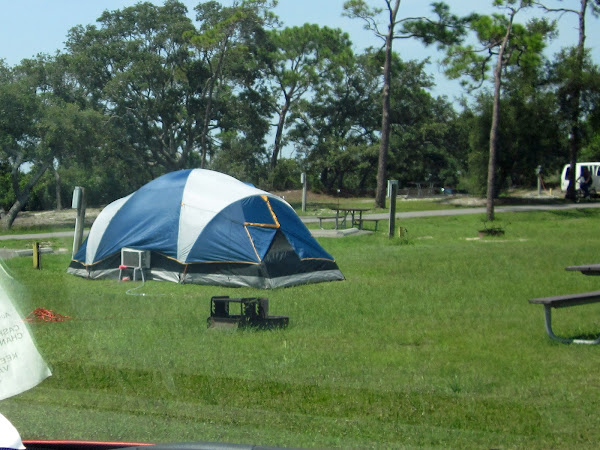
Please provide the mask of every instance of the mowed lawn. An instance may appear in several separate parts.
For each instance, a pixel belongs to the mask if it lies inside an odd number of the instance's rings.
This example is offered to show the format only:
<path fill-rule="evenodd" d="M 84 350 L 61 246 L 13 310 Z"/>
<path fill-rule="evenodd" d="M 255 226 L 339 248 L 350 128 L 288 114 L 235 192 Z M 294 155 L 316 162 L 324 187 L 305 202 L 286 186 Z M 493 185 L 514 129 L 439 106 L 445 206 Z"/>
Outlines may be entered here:
<path fill-rule="evenodd" d="M 405 238 L 388 239 L 385 223 L 376 234 L 319 240 L 336 259 L 347 281 L 264 291 L 150 282 L 135 290 L 142 283 L 86 280 L 66 274 L 69 255 L 43 255 L 43 270 L 33 270 L 31 258 L 15 258 L 4 262 L 22 285 L 18 305 L 24 316 L 38 306 L 72 318 L 68 321 L 30 325 L 40 350 L 54 372 L 52 377 L 28 392 L 0 402 L 0 411 L 12 420 L 24 438 L 119 440 L 142 442 L 213 441 L 307 448 L 597 448 L 600 438 L 599 346 L 555 344 L 544 333 L 543 307 L 527 303 L 529 298 L 600 289 L 600 278 L 564 271 L 566 265 L 600 263 L 600 209 L 528 213 L 497 214 L 505 236 L 475 240 L 483 227 L 482 216 L 410 219 L 397 223 L 408 231 Z M 275 331 L 247 331 L 206 329 L 212 295 L 268 296 L 271 313 L 290 316 L 290 327 Z M 558 310 L 553 316 L 557 332 L 569 336 L 600 333 L 600 304 Z M 70 248 L 70 240 L 54 240 L 50 244 Z"/>

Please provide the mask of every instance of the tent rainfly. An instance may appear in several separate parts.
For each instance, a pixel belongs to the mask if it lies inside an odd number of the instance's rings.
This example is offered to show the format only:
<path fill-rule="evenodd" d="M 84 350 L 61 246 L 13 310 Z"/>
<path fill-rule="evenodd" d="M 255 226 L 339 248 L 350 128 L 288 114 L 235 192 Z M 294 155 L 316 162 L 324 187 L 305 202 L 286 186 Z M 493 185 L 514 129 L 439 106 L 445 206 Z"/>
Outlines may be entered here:
<path fill-rule="evenodd" d="M 108 205 L 97 217 L 86 240 L 74 257 L 68 269 L 69 273 L 91 279 L 113 278 L 118 279 L 122 248 L 150 251 L 150 268 L 145 270 L 145 279 L 234 287 L 273 288 L 345 279 L 333 257 L 320 246 L 289 204 L 279 197 L 224 174 L 204 169 L 189 169 L 169 173 L 150 182 L 135 192 Z"/>

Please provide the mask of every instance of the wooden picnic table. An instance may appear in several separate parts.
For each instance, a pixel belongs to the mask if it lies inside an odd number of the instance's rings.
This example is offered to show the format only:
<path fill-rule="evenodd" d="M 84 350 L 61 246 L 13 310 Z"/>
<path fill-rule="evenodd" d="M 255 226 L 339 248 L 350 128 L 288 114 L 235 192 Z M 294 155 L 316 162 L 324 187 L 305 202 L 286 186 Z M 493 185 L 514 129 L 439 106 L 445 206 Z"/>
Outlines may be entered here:
<path fill-rule="evenodd" d="M 530 299 L 529 302 L 533 304 L 540 304 L 544 305 L 545 319 L 545 325 L 547 333 L 551 339 L 564 343 L 591 344 L 600 344 L 600 336 L 595 339 L 583 339 L 565 338 L 557 336 L 552 330 L 551 317 L 551 308 L 561 308 L 588 304 L 600 302 L 600 291 L 592 291 L 583 293 L 571 294 L 548 297 Z M 600 264 L 592 264 L 588 265 L 569 266 L 565 268 L 568 271 L 578 271 L 585 275 L 600 275 Z"/>
<path fill-rule="evenodd" d="M 363 212 L 371 210 L 368 208 L 364 208 L 342 207 L 331 207 L 332 210 L 336 211 L 336 230 L 340 226 L 345 229 L 347 225 L 347 216 L 350 215 L 351 217 L 351 227 L 357 225 L 359 229 L 362 229 L 363 218 L 362 217 Z M 341 223 L 338 222 L 341 218 Z M 358 215 L 358 218 L 355 217 Z"/>

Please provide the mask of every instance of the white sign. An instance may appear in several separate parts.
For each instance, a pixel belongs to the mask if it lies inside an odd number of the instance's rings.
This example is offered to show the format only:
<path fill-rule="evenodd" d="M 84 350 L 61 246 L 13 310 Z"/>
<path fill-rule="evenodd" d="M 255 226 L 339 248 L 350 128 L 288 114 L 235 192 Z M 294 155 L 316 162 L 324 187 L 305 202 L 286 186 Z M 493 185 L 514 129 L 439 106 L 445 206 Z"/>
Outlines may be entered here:
<path fill-rule="evenodd" d="M 0 400 L 16 395 L 32 388 L 51 375 L 51 371 L 39 353 L 25 324 L 12 303 L 7 285 L 8 281 L 3 273 L 0 273 Z"/>

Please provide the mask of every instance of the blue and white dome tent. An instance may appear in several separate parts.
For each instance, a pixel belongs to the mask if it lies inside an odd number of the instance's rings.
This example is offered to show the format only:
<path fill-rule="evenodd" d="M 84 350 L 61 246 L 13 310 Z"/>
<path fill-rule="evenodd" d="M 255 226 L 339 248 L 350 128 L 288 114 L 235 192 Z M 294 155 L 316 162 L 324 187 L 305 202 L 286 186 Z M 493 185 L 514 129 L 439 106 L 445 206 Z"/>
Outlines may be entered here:
<path fill-rule="evenodd" d="M 122 248 L 150 251 L 151 267 L 145 271 L 146 279 L 235 287 L 273 288 L 345 279 L 334 259 L 312 236 L 290 205 L 279 197 L 251 186 L 225 174 L 203 169 L 190 169 L 169 173 L 150 182 L 135 192 L 108 205 L 97 217 L 86 240 L 74 257 L 68 269 L 69 273 L 92 279 L 118 278 Z"/>

